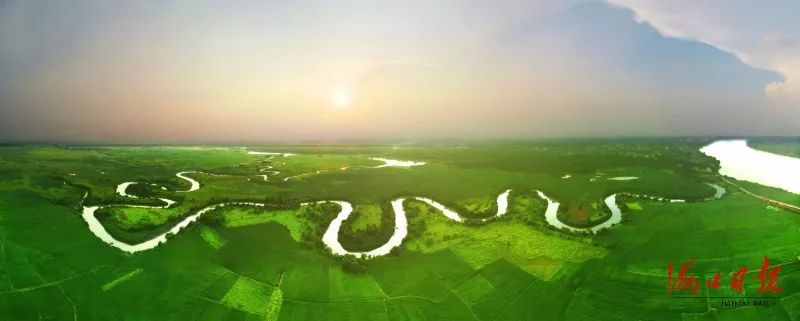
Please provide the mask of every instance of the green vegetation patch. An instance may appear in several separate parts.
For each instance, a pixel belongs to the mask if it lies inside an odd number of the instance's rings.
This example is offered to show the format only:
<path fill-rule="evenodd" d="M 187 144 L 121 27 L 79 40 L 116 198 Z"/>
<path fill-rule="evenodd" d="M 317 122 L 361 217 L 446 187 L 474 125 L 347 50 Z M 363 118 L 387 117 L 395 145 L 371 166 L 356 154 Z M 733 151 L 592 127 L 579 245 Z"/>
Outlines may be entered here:
<path fill-rule="evenodd" d="M 640 202 L 627 202 L 625 203 L 628 209 L 632 210 L 636 210 L 640 211 L 644 209 L 643 208 Z"/>
<path fill-rule="evenodd" d="M 254 314 L 263 315 L 267 313 L 267 307 L 274 309 L 274 305 L 272 301 L 273 297 L 273 287 L 269 285 L 262 283 L 247 277 L 241 276 L 237 280 L 220 302 L 225 305 L 239 310 Z"/>
<path fill-rule="evenodd" d="M 203 226 L 200 232 L 201 237 L 212 247 L 215 249 L 218 249 L 224 246 L 228 242 L 223 237 L 212 228 L 207 226 Z"/>
<path fill-rule="evenodd" d="M 696 151 L 705 140 L 616 140 L 612 141 L 472 144 L 457 147 L 448 145 L 358 146 L 283 146 L 281 151 L 307 153 L 287 158 L 250 155 L 240 148 L 145 146 L 63 148 L 50 146 L 0 147 L 0 320 L 114 320 L 122 318 L 142 320 L 481 320 L 790 320 L 800 313 L 799 215 L 764 207 L 765 203 L 728 186 L 729 193 L 721 200 L 672 204 L 618 197 L 624 214 L 622 223 L 594 235 L 577 236 L 552 229 L 544 220 L 545 203 L 534 193 L 539 189 L 566 207 L 573 203 L 590 213 L 604 210 L 603 198 L 619 191 L 688 199 L 707 198 L 713 191 L 702 182 L 714 182 L 718 162 Z M 356 211 L 390 213 L 389 201 L 400 196 L 427 196 L 458 211 L 492 214 L 496 193 L 512 187 L 508 215 L 485 222 L 455 223 L 423 203 L 408 201 L 409 235 L 402 245 L 389 255 L 359 263 L 359 269 L 347 269 L 322 246 L 319 237 L 340 209 L 334 204 L 300 207 L 300 203 L 321 200 L 346 200 L 358 205 Z M 765 254 L 773 266 L 781 265 L 779 305 L 769 309 L 730 309 L 713 300 L 675 300 L 665 292 L 665 264 L 698 259 L 690 271 L 703 286 L 710 275 L 721 271 L 724 283 L 731 272 L 747 264 L 746 295 L 758 295 L 756 275 Z M 171 209 L 124 209 L 114 218 L 99 210 L 98 217 L 115 238 L 130 232 L 132 243 L 169 228 L 178 220 L 210 204 L 231 201 L 255 201 L 276 205 L 272 208 L 226 207 L 212 213 L 155 249 L 131 255 L 102 242 L 88 230 L 79 205 L 87 189 L 86 205 L 111 204 L 164 205 L 156 200 L 126 198 L 115 194 L 116 185 L 128 181 L 139 181 L 128 192 L 179 201 Z M 377 217 L 354 214 L 341 229 L 364 247 Z M 798 195 L 738 181 L 746 189 L 778 200 L 800 204 Z M 356 167 L 377 165 L 372 156 L 428 162 L 412 169 Z M 174 176 L 176 171 L 199 170 L 190 176 L 201 182 L 201 189 L 187 194 L 188 183 Z M 392 232 L 393 215 L 381 215 L 377 231 Z M 270 165 L 282 173 L 265 181 L 254 175 Z M 283 183 L 282 177 L 318 170 L 328 171 Z M 702 289 L 700 295 L 729 295 L 724 285 L 718 291 Z M 608 181 L 612 176 L 639 176 L 637 181 Z M 208 245 L 227 242 L 217 250 Z"/>
<path fill-rule="evenodd" d="M 262 224 L 270 222 L 274 222 L 282 225 L 287 228 L 292 238 L 296 241 L 300 241 L 303 234 L 310 228 L 308 222 L 299 215 L 297 210 L 277 210 L 265 211 L 257 209 L 239 208 L 226 208 L 220 213 L 224 218 L 224 226 L 229 227 L 239 227 Z"/>
<path fill-rule="evenodd" d="M 592 199 L 580 198 L 570 200 L 567 204 L 563 204 L 559 208 L 557 215 L 559 220 L 570 226 L 584 228 L 593 226 L 603 222 L 609 219 L 611 214 L 606 205 Z"/>
<path fill-rule="evenodd" d="M 356 205 L 354 210 L 348 220 L 344 221 L 340 230 L 339 241 L 343 247 L 351 251 L 368 251 L 384 244 L 390 237 L 394 231 L 395 220 L 394 219 L 393 210 L 387 201 L 379 205 Z M 338 207 L 335 212 L 338 213 Z"/>
<path fill-rule="evenodd" d="M 278 320 L 283 300 L 283 294 L 280 288 L 274 288 L 269 298 L 264 315 L 264 321 L 274 321 Z"/>
<path fill-rule="evenodd" d="M 110 290 L 119 284 L 119 283 L 127 281 L 133 278 L 143 272 L 143 268 L 138 268 L 109 282 L 105 284 L 101 287 L 103 291 L 108 291 Z"/>
<path fill-rule="evenodd" d="M 464 199 L 458 201 L 458 207 L 463 208 L 463 211 L 457 208 L 454 210 L 458 210 L 463 216 L 471 218 L 480 218 L 489 217 L 495 215 L 497 211 L 496 200 L 495 196 L 486 196 L 482 197 L 475 197 Z"/>
<path fill-rule="evenodd" d="M 381 223 L 382 211 L 380 206 L 371 204 L 363 204 L 359 205 L 356 205 L 353 213 L 349 219 L 353 221 L 350 225 L 350 230 L 355 233 L 366 230 L 378 228 Z"/>
<path fill-rule="evenodd" d="M 130 207 L 105 207 L 97 210 L 96 213 L 99 217 L 104 217 L 104 223 L 114 224 L 124 230 L 143 230 L 163 225 L 169 221 L 171 217 L 178 216 L 176 210 L 156 208 Z"/>
<path fill-rule="evenodd" d="M 445 218 L 437 211 L 419 202 L 407 201 L 407 209 L 410 219 L 410 229 L 423 227 L 424 230 L 406 240 L 406 248 L 428 254 L 448 248 L 473 268 L 477 269 L 503 258 L 518 264 L 522 269 L 544 278 L 548 278 L 554 274 L 564 261 L 578 262 L 604 256 L 606 250 L 579 240 L 568 239 L 557 233 L 551 233 L 511 221 L 503 220 L 480 226 L 468 226 L 451 221 Z"/>
<path fill-rule="evenodd" d="M 461 284 L 456 289 L 456 295 L 470 305 L 474 305 L 476 303 L 485 295 L 493 291 L 494 289 L 493 285 L 480 274 L 475 274 L 474 276 Z"/>
<path fill-rule="evenodd" d="M 298 265 L 286 273 L 283 279 L 282 286 L 285 297 L 289 299 L 319 302 L 327 302 L 330 298 L 330 289 L 329 285 L 330 279 L 328 268 L 334 268 L 319 262 L 309 262 L 308 264 Z"/>
<path fill-rule="evenodd" d="M 385 297 L 380 287 L 370 275 L 365 273 L 349 273 L 343 270 L 339 267 L 333 266 L 328 269 L 329 275 L 330 301 L 348 301 L 381 299 Z"/>

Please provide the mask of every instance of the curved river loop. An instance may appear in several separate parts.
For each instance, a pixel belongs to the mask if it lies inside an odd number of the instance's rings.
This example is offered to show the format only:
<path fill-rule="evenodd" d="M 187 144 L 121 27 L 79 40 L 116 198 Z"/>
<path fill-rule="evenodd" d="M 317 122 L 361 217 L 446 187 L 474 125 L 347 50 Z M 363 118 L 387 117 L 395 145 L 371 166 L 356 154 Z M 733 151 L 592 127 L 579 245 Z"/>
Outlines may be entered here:
<path fill-rule="evenodd" d="M 353 255 L 360 258 L 369 258 L 387 255 L 395 248 L 400 246 L 408 233 L 408 222 L 405 211 L 404 202 L 411 199 L 425 203 L 434 208 L 447 218 L 457 223 L 461 223 L 465 221 L 461 215 L 435 200 L 421 196 L 400 197 L 390 201 L 394 213 L 395 225 L 393 233 L 386 243 L 372 250 L 363 252 L 354 252 L 346 250 L 339 241 L 339 234 L 342 224 L 353 213 L 353 205 L 347 201 L 335 200 L 326 200 L 300 204 L 306 206 L 312 203 L 334 203 L 340 207 L 340 211 L 331 222 L 322 237 L 322 241 L 334 255 Z M 88 223 L 90 231 L 104 242 L 125 252 L 133 253 L 152 249 L 167 242 L 169 235 L 174 235 L 193 223 L 200 217 L 216 209 L 228 206 L 243 206 L 264 207 L 268 204 L 255 202 L 229 202 L 210 205 L 186 217 L 167 231 L 140 243 L 130 245 L 111 236 L 102 224 L 94 215 L 97 210 L 104 207 L 168 208 L 177 202 L 163 198 L 159 199 L 165 203 L 165 206 L 122 205 L 83 206 L 82 217 Z M 593 234 L 622 222 L 622 212 L 616 202 L 618 194 L 664 202 L 682 203 L 687 201 L 680 199 L 670 199 L 654 196 L 629 193 L 617 193 L 607 196 L 603 201 L 612 214 L 607 220 L 591 227 L 575 227 L 562 222 L 557 215 L 560 204 L 541 191 L 537 191 L 537 195 L 547 203 L 544 215 L 546 222 L 554 228 L 573 232 Z M 384 164 L 366 168 L 407 167 L 426 165 L 424 162 L 404 161 L 381 158 L 370 158 Z M 507 189 L 498 195 L 496 201 L 497 212 L 493 217 L 501 217 L 508 212 L 508 198 L 513 190 Z M 181 192 L 192 192 L 200 189 L 200 183 L 186 174 L 198 173 L 190 171 L 176 173 L 176 176 L 190 183 L 190 188 Z M 126 189 L 138 182 L 125 182 L 118 185 L 116 190 L 119 195 L 132 198 L 139 198 L 127 193 Z M 725 193 L 725 189 L 715 184 L 705 183 L 715 188 L 715 195 L 704 200 L 720 199 Z M 283 153 L 249 152 L 249 154 L 288 157 L 295 154 Z M 491 218 L 484 218 L 483 221 L 487 221 Z M 323 172 L 318 170 L 312 174 Z M 622 180 L 634 179 L 626 177 Z"/>

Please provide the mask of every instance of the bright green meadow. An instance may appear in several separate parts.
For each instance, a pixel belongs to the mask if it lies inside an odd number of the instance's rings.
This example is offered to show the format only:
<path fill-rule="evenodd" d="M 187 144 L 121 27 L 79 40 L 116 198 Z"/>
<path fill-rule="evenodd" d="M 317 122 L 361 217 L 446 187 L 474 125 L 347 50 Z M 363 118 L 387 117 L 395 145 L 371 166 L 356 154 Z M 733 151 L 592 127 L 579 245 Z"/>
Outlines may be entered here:
<path fill-rule="evenodd" d="M 387 320 L 800 320 L 800 214 L 772 207 L 722 181 L 716 174 L 719 162 L 696 151 L 711 139 L 679 139 L 573 140 L 453 144 L 222 146 L 116 146 L 10 145 L 0 147 L 0 320 L 322 320 L 326 321 Z M 428 204 L 409 198 L 405 203 L 410 230 L 402 245 L 386 256 L 366 260 L 334 256 L 320 239 L 340 209 L 334 204 L 300 205 L 307 202 L 338 200 L 351 202 L 356 210 L 341 226 L 339 241 L 349 251 L 367 251 L 383 245 L 394 231 L 393 198 L 421 196 L 436 200 L 467 218 L 467 224 L 450 220 Z M 178 202 L 167 209 L 117 206 L 102 208 L 95 213 L 107 231 L 117 239 L 134 245 L 166 231 L 182 219 L 207 206 L 225 202 L 261 202 L 268 206 L 226 206 L 210 212 L 154 249 L 130 254 L 104 243 L 91 232 L 81 215 L 83 207 L 109 204 L 163 206 L 159 198 Z M 687 199 L 687 203 L 669 203 L 621 195 L 622 223 L 592 235 L 554 229 L 544 218 L 546 202 L 536 195 L 539 190 L 560 203 L 558 219 L 575 227 L 596 225 L 611 216 L 603 198 L 621 192 Z M 687 291 L 667 292 L 667 264 L 678 264 L 696 259 L 688 273 L 701 285 L 694 297 Z M 780 268 L 780 293 L 759 293 L 757 274 L 765 256 Z M 726 307 L 718 296 L 776 297 L 773 307 Z M 800 204 L 798 195 L 746 182 L 736 182 L 759 194 L 793 204 Z M 753 147 L 794 156 L 800 155 L 799 142 L 762 140 Z M 730 273 L 748 265 L 743 295 L 730 290 Z M 371 157 L 426 162 L 423 166 L 374 168 L 383 163 Z M 508 213 L 496 218 L 496 197 L 511 188 Z M 175 174 L 185 171 L 202 185 L 198 191 L 186 192 L 190 184 Z M 715 192 L 707 183 L 722 185 L 728 192 L 720 199 L 707 201 Z M 709 289 L 705 282 L 721 271 L 720 289 Z M 137 182 L 126 190 L 133 198 L 116 194 L 118 183 Z M 293 156 L 252 154 L 248 151 L 289 153 Z M 638 177 L 631 180 L 611 180 L 615 177 Z"/>

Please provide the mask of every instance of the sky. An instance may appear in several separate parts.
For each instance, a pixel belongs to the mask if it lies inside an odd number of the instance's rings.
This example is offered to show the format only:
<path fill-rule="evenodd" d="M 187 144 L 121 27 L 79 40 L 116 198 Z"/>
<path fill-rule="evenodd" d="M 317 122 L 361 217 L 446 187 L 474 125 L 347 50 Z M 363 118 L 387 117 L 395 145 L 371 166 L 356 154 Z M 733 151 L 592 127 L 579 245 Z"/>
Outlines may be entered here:
<path fill-rule="evenodd" d="M 674 136 L 800 136 L 800 20 L 792 16 L 800 10 L 798 1 L 690 1 L 618 0 L 600 1 L 512 0 L 496 2 L 475 0 L 399 1 L 373 0 L 223 1 L 76 1 L 0 0 L 0 141 L 147 143 L 182 143 L 419 140 L 432 139 L 515 139 L 565 137 Z"/>

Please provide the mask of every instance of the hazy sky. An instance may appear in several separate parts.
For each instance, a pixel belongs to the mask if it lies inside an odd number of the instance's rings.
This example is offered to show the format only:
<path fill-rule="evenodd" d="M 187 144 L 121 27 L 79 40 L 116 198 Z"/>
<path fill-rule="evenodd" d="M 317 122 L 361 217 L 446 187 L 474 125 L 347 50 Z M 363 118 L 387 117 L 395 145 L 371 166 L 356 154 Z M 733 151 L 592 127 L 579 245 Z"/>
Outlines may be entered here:
<path fill-rule="evenodd" d="M 529 138 L 563 136 L 738 135 L 800 135 L 800 18 L 800 1 L 561 1 L 552 0 L 513 1 L 454 0 L 418 1 L 349 0 L 345 1 L 0 1 L 0 141 L 169 142 L 197 142 L 460 138 Z"/>

